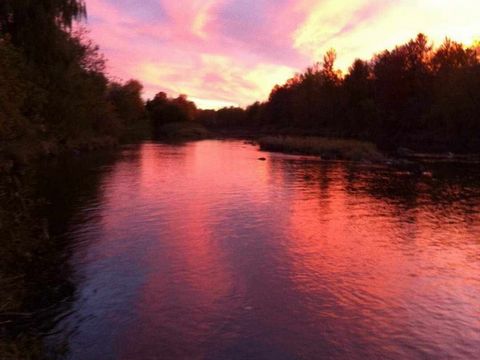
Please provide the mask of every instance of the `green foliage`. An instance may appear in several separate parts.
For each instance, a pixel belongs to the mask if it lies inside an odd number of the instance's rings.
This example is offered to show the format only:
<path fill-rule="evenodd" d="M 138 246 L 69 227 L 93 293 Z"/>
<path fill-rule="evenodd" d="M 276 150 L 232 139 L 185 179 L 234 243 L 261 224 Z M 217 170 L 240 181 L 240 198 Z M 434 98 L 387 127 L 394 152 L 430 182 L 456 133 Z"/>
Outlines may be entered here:
<path fill-rule="evenodd" d="M 83 1 L 71 0 L 45 0 L 39 1 L 21 0 L 7 1 L 0 4 L 0 34 L 4 35 L 0 43 L 0 136 L 4 150 L 0 149 L 0 155 L 18 158 L 19 148 L 26 158 L 41 152 L 50 153 L 50 149 L 59 147 L 74 148 L 95 146 L 100 143 L 111 144 L 116 139 L 132 140 L 148 136 L 149 128 L 141 95 L 141 84 L 136 81 L 130 81 L 125 84 L 111 83 L 105 74 L 106 62 L 99 49 L 88 37 L 83 27 L 73 33 L 69 30 L 73 21 L 86 15 Z"/>

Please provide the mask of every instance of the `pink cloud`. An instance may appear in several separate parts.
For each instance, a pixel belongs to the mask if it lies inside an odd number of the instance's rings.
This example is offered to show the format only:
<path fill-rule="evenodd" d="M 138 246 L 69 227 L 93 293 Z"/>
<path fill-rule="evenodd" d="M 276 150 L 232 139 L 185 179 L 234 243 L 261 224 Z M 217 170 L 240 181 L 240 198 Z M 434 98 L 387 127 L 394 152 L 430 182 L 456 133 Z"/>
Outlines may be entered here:
<path fill-rule="evenodd" d="M 354 0 L 350 1 L 324 0 L 147 0 L 140 2 L 133 0 L 87 0 L 89 17 L 88 26 L 92 31 L 91 36 L 101 47 L 109 60 L 109 71 L 113 76 L 124 79 L 136 78 L 145 83 L 145 96 L 151 96 L 158 91 L 167 91 L 173 96 L 183 92 L 191 97 L 221 104 L 230 103 L 244 105 L 266 98 L 271 88 L 277 83 L 282 83 L 296 72 L 320 59 L 322 54 L 331 47 L 338 48 L 340 66 L 347 66 L 356 56 L 365 57 L 416 35 L 417 31 L 433 32 L 436 38 L 457 33 L 467 38 L 475 28 L 476 22 L 473 9 L 480 10 L 475 0 L 457 0 L 456 5 L 443 0 Z"/>

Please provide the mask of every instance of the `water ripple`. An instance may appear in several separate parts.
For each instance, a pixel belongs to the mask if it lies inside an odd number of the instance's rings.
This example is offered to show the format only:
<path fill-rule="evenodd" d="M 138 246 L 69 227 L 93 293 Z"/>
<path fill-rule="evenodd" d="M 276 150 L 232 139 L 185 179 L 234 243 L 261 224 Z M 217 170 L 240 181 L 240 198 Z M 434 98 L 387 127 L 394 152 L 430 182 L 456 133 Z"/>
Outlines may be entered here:
<path fill-rule="evenodd" d="M 68 357 L 72 359 L 146 359 L 151 358 L 230 359 L 372 358 L 393 359 L 449 359 L 476 358 L 480 352 L 480 182 L 471 169 L 450 169 L 443 165 L 434 171 L 434 179 L 398 175 L 392 169 L 338 162 L 322 162 L 317 159 L 259 152 L 256 148 L 238 141 L 204 141 L 185 145 L 146 144 L 127 149 L 114 165 L 106 167 L 97 194 L 78 205 L 65 237 L 71 242 L 76 294 L 70 309 L 61 320 L 58 329 L 76 329 L 68 338 Z"/>

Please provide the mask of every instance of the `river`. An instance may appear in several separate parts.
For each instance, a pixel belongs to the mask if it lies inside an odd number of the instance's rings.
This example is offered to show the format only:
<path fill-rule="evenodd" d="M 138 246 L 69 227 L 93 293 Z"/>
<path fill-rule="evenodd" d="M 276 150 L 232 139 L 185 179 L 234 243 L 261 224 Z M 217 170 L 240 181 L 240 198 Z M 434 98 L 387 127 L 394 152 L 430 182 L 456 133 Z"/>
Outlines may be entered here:
<path fill-rule="evenodd" d="M 53 164 L 39 186 L 48 201 L 50 230 L 62 241 L 62 265 L 54 268 L 70 289 L 62 300 L 55 300 L 44 342 L 53 348 L 61 342 L 66 359 L 380 359 L 474 359 L 480 354 L 480 171 L 460 165 L 432 164 L 433 176 L 417 176 L 381 166 L 343 162 L 327 162 L 314 158 L 262 152 L 246 142 L 209 140 L 178 145 L 148 143 L 123 148 L 115 157 L 94 162 L 81 158 Z"/>

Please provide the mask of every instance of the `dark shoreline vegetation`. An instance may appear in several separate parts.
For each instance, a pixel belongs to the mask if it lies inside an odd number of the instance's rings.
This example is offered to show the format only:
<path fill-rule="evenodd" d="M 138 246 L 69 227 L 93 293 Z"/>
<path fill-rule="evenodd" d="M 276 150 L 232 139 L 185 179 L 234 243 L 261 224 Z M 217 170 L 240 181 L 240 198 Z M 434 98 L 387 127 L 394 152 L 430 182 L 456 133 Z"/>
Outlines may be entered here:
<path fill-rule="evenodd" d="M 385 156 L 381 153 L 373 143 L 355 140 L 332 139 L 316 137 L 270 136 L 259 138 L 258 143 L 261 150 L 276 152 L 282 152 L 295 154 L 320 156 L 323 160 L 343 160 L 358 161 L 381 162 L 386 160 Z"/>
<path fill-rule="evenodd" d="M 4 0 L 0 6 L 0 255 L 0 358 L 38 359 L 44 355 L 43 343 L 36 337 L 37 333 L 50 330 L 41 328 L 41 310 L 71 295 L 71 285 L 51 278 L 51 273 L 64 271 L 61 264 L 55 271 L 40 271 L 65 244 L 50 235 L 51 226 L 42 214 L 45 205 L 37 196 L 32 183 L 37 175 L 27 164 L 44 157 L 60 157 L 64 153 L 75 154 L 155 137 L 168 140 L 188 140 L 219 136 L 232 136 L 258 139 L 264 150 L 319 155 L 326 159 L 386 161 L 381 151 L 408 157 L 418 151 L 445 153 L 480 153 L 480 54 L 478 46 L 470 47 L 448 40 L 435 50 L 424 35 L 392 50 L 382 52 L 369 61 L 356 60 L 346 75 L 335 69 L 335 52 L 329 52 L 321 64 L 317 64 L 272 90 L 268 101 L 254 104 L 246 108 L 226 108 L 218 110 L 199 110 L 184 94 L 173 99 L 161 92 L 145 103 L 141 97 L 142 84 L 135 80 L 120 82 L 111 80 L 106 72 L 105 60 L 84 29 L 72 31 L 72 23 L 86 17 L 85 3 L 79 0 L 50 0 L 34 1 Z M 44 283 L 46 291 L 42 294 L 34 293 L 28 284 L 33 281 Z"/>
<path fill-rule="evenodd" d="M 216 111 L 201 111 L 197 118 L 212 128 L 226 129 L 249 128 L 272 135 L 316 136 L 367 141 L 376 144 L 380 150 L 401 155 L 400 149 L 411 149 L 406 152 L 441 153 L 480 153 L 480 48 L 478 44 L 471 47 L 446 39 L 438 48 L 434 48 L 423 34 L 419 34 L 416 38 L 392 50 L 387 50 L 376 55 L 370 61 L 356 60 L 345 75 L 335 69 L 335 54 L 333 50 L 326 54 L 322 64 L 318 63 L 292 78 L 284 85 L 274 87 L 267 102 L 253 104 L 245 109 L 237 108 L 227 108 Z"/>
<path fill-rule="evenodd" d="M 201 110 L 183 94 L 174 99 L 161 92 L 145 103 L 141 98 L 142 86 L 136 79 L 122 83 L 109 79 L 105 72 L 105 61 L 98 48 L 88 37 L 85 30 L 70 31 L 71 22 L 82 18 L 86 13 L 82 2 L 72 2 L 69 17 L 61 21 L 54 20 L 66 10 L 53 7 L 42 22 L 48 42 L 39 42 L 32 30 L 18 31 L 35 27 L 20 16 L 17 25 L 15 15 L 37 7 L 42 11 L 42 5 L 24 5 L 13 2 L 0 15 L 0 66 L 8 71 L 0 73 L 0 157 L 4 171 L 40 157 L 56 155 L 65 151 L 77 153 L 153 137 L 168 140 L 192 140 L 218 136 L 254 137 L 290 136 L 304 137 L 303 143 L 309 143 L 313 137 L 373 143 L 380 151 L 403 156 L 402 152 L 453 153 L 467 154 L 480 152 L 480 120 L 480 53 L 477 45 L 469 48 L 448 39 L 436 50 L 422 33 L 415 39 L 390 51 L 384 51 L 369 61 L 356 60 L 346 75 L 335 69 L 335 51 L 328 52 L 322 61 L 296 75 L 285 84 L 274 88 L 266 102 L 257 102 L 245 109 L 232 107 L 218 110 Z M 316 153 L 307 146 L 303 151 L 289 141 L 281 147 L 284 152 Z M 274 149 L 279 152 L 278 140 L 274 140 Z"/>
<path fill-rule="evenodd" d="M 75 204 L 80 204 L 99 193 L 99 182 L 104 170 L 101 165 L 110 164 L 115 158 L 115 152 L 107 150 L 85 153 L 73 161 L 70 154 L 60 154 L 53 158 L 35 162 L 17 172 L 0 177 L 0 267 L 0 354 L 0 359 L 52 359 L 61 358 L 65 351 L 62 339 L 52 347 L 42 340 L 46 335 L 51 333 L 59 314 L 69 308 L 75 296 L 75 287 L 72 278 L 69 260 L 72 253 L 69 247 L 71 244 L 63 237 L 66 227 L 74 216 L 72 212 Z M 51 182 L 51 177 L 58 178 L 64 186 L 60 188 Z"/>
<path fill-rule="evenodd" d="M 274 87 L 267 101 L 254 103 L 246 108 L 233 107 L 216 110 L 200 110 L 184 94 L 172 99 L 162 92 L 144 103 L 142 96 L 142 84 L 136 80 L 121 82 L 111 80 L 105 72 L 106 62 L 99 49 L 88 37 L 86 29 L 71 31 L 72 22 L 83 18 L 86 14 L 84 3 L 80 1 L 40 4 L 9 1 L 0 10 L 0 68 L 7 70 L 0 73 L 0 171 L 5 171 L 40 157 L 53 156 L 63 152 L 77 153 L 152 138 L 170 140 L 192 140 L 213 137 L 243 137 L 254 138 L 282 136 L 304 137 L 304 143 L 311 142 L 311 138 L 336 139 L 372 143 L 382 152 L 395 156 L 410 153 L 478 154 L 480 150 L 480 53 L 478 44 L 468 47 L 448 39 L 436 49 L 423 34 L 405 44 L 378 54 L 368 61 L 356 60 L 345 75 L 335 68 L 335 51 L 328 51 L 323 61 L 294 76 L 283 85 Z M 302 152 L 297 145 L 291 151 L 287 141 L 282 151 Z M 37 14 L 32 21 L 23 17 L 25 13 Z M 313 153 L 307 146 L 303 153 Z M 275 151 L 280 150 L 276 139 Z"/>

